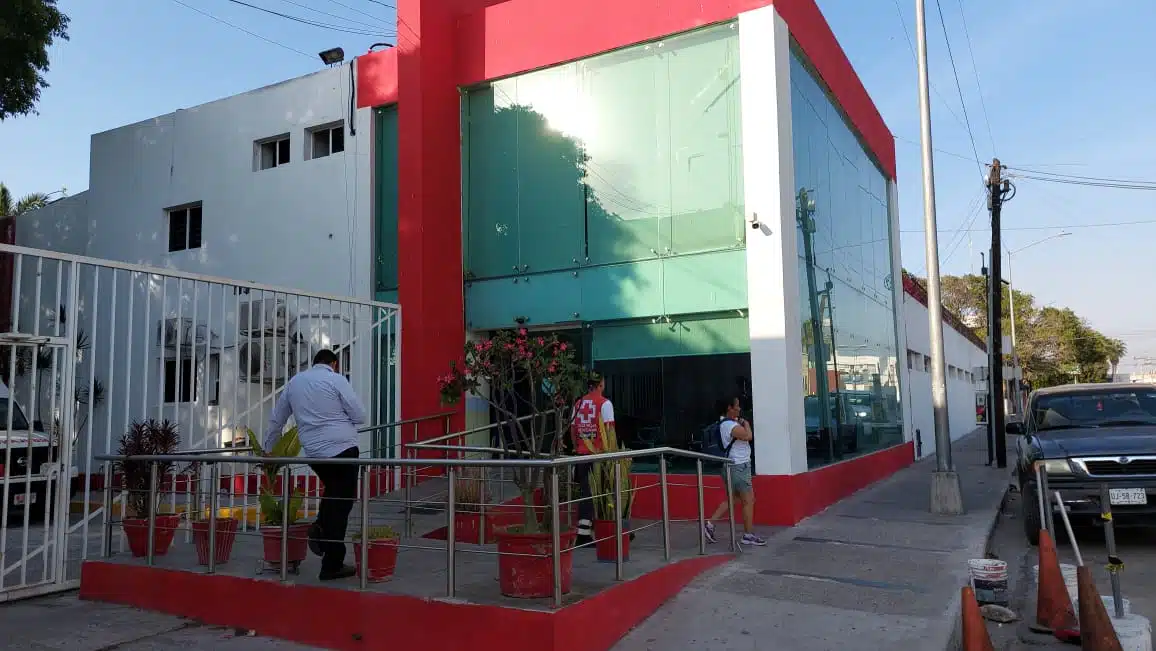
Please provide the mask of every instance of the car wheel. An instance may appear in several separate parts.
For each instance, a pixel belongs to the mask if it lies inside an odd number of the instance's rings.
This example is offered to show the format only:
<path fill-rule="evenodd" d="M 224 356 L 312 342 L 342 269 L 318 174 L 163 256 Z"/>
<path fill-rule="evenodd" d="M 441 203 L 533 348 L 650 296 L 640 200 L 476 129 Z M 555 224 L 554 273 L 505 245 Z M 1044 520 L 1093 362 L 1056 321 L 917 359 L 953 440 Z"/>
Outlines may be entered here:
<path fill-rule="evenodd" d="M 1032 481 L 1024 484 L 1021 493 L 1021 512 L 1024 525 L 1024 532 L 1028 542 L 1032 546 L 1038 546 L 1042 523 L 1039 509 L 1036 483 Z"/>

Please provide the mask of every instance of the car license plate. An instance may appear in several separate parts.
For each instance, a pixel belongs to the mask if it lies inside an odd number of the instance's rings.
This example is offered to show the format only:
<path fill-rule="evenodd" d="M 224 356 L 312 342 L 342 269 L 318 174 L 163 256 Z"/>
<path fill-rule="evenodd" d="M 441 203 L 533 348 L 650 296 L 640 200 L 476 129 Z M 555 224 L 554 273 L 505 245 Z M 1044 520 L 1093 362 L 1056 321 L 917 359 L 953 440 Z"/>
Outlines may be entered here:
<path fill-rule="evenodd" d="M 1110 489 L 1109 494 L 1111 505 L 1147 505 L 1147 497 L 1146 490 L 1141 488 L 1123 488 L 1121 489 Z"/>
<path fill-rule="evenodd" d="M 37 499 L 37 493 L 27 493 L 25 494 L 16 494 L 14 497 L 14 505 L 19 506 L 25 505 L 26 503 L 35 504 Z"/>

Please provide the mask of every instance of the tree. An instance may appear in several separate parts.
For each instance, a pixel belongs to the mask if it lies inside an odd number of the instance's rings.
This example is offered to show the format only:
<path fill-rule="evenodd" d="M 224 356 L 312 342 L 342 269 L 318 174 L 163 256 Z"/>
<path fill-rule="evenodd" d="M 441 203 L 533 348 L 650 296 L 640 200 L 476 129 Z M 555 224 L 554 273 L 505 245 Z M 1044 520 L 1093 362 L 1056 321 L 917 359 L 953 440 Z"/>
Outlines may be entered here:
<path fill-rule="evenodd" d="M 0 5 L 0 121 L 15 116 L 35 114 L 42 89 L 49 87 L 44 75 L 49 69 L 48 48 L 57 39 L 68 40 L 69 18 L 56 7 L 56 0 L 4 0 Z"/>
<path fill-rule="evenodd" d="M 9 190 L 4 184 L 0 182 L 0 218 L 7 217 L 14 217 L 46 206 L 49 202 L 49 195 L 44 193 L 33 193 L 15 200 Z"/>

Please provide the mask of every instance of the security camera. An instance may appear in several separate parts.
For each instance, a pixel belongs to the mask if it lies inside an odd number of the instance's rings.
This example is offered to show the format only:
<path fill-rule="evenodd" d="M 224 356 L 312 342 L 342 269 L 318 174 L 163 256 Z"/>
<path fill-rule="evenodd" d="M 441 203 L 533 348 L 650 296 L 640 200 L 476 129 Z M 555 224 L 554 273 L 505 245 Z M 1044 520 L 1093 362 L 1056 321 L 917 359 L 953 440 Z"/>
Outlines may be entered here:
<path fill-rule="evenodd" d="M 757 213 L 752 213 L 750 220 L 751 230 L 759 230 L 761 227 L 761 223 L 758 218 Z"/>

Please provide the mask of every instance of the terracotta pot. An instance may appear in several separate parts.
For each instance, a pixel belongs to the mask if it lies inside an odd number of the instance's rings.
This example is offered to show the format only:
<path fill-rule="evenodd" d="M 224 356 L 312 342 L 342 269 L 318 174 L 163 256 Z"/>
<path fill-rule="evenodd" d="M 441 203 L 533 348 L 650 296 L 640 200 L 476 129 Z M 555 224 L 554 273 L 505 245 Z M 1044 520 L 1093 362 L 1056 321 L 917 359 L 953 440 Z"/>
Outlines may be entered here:
<path fill-rule="evenodd" d="M 496 535 L 499 555 L 499 578 L 501 593 L 506 596 L 518 598 L 545 598 L 553 595 L 553 550 L 552 533 L 531 534 L 515 533 L 508 531 L 498 531 Z M 562 593 L 570 593 L 572 574 L 572 550 L 576 535 L 574 529 L 560 533 L 560 543 L 563 550 L 560 555 L 561 575 L 560 580 Z"/>
<path fill-rule="evenodd" d="M 312 523 L 299 523 L 288 526 L 287 557 L 287 563 L 298 563 L 306 559 L 308 548 L 308 534 Z M 281 564 L 281 528 L 275 526 L 261 529 L 263 540 L 263 558 L 266 563 L 277 565 Z"/>
<path fill-rule="evenodd" d="M 593 520 L 593 535 L 596 540 L 596 556 L 598 561 L 612 562 L 616 561 L 617 551 L 615 541 L 615 522 L 610 520 Z M 629 533 L 625 533 L 629 527 L 623 522 L 622 547 L 623 561 L 629 561 Z"/>
<path fill-rule="evenodd" d="M 214 559 L 215 564 L 223 564 L 228 562 L 236 537 L 239 521 L 230 517 L 216 520 L 216 532 Z M 199 565 L 209 565 L 209 520 L 199 520 L 192 523 L 194 543 Z"/>
<path fill-rule="evenodd" d="M 397 562 L 399 539 L 387 539 L 383 540 L 370 540 L 367 553 L 368 561 L 368 574 L 367 581 L 372 582 L 384 581 L 393 575 L 396 567 Z M 354 553 L 358 576 L 360 576 L 362 571 L 361 542 L 354 542 Z"/>
<path fill-rule="evenodd" d="M 144 557 L 148 555 L 149 526 L 147 518 L 125 518 L 122 524 L 133 557 Z M 153 542 L 155 556 L 165 555 L 171 547 L 181 519 L 181 515 L 156 515 Z"/>

